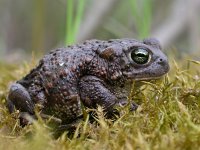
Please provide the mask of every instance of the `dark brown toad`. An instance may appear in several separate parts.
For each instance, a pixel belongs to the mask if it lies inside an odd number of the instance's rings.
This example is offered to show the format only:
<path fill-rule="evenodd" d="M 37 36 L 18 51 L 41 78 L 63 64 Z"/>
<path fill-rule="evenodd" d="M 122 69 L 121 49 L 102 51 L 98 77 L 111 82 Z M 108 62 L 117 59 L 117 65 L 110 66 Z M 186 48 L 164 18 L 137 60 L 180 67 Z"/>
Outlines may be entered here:
<path fill-rule="evenodd" d="M 82 104 L 87 107 L 94 108 L 98 105 L 102 106 L 108 112 L 112 112 L 115 106 L 127 104 L 127 98 L 133 80 L 146 80 L 155 79 L 160 77 L 168 72 L 169 68 L 167 57 L 161 51 L 161 47 L 159 43 L 156 39 L 147 39 L 143 41 L 139 41 L 132 39 L 114 39 L 109 41 L 91 40 L 87 41 L 82 44 L 73 45 L 65 48 L 60 48 L 52 51 L 41 59 L 38 66 L 22 79 L 11 85 L 7 100 L 9 111 L 12 113 L 16 109 L 34 116 L 35 105 L 39 103 L 42 107 L 40 112 L 61 119 L 63 124 L 69 123 L 75 120 L 83 114 L 82 109 Z M 136 109 L 136 105 L 132 104 L 132 109 Z"/>

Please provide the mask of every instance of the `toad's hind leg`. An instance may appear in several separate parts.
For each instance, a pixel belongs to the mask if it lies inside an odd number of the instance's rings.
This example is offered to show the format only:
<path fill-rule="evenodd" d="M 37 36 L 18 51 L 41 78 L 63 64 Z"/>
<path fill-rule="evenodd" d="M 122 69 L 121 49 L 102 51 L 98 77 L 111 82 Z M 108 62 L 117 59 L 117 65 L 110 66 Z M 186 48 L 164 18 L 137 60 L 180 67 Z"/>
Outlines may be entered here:
<path fill-rule="evenodd" d="M 34 105 L 28 92 L 21 84 L 16 83 L 11 85 L 9 93 L 7 99 L 7 106 L 10 112 L 10 113 L 14 112 L 14 108 L 15 108 L 21 112 L 26 112 L 31 115 L 35 114 L 34 113 Z"/>

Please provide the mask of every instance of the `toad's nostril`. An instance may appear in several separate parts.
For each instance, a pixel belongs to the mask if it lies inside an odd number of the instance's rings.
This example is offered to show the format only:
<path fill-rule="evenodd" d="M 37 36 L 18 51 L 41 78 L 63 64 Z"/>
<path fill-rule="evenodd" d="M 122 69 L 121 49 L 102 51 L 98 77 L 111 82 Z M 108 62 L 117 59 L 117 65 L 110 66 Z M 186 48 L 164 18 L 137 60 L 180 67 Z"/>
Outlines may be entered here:
<path fill-rule="evenodd" d="M 160 58 L 157 60 L 157 64 L 159 64 L 162 68 L 163 69 L 165 70 L 165 73 L 169 71 L 170 67 L 169 68 L 168 60 L 164 58 Z"/>
<path fill-rule="evenodd" d="M 157 63 L 161 65 L 166 65 L 167 63 L 168 62 L 164 59 L 160 58 Z"/>

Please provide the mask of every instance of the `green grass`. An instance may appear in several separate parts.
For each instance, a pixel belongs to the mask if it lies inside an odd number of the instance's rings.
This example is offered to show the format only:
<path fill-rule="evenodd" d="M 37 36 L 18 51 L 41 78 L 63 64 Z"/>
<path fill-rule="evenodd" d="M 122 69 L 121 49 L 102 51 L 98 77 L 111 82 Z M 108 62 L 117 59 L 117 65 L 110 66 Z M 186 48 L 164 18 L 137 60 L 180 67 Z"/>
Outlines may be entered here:
<path fill-rule="evenodd" d="M 73 44 L 76 40 L 76 36 L 79 30 L 79 29 L 81 22 L 82 17 L 85 5 L 85 4 L 87 0 L 77 0 L 79 1 L 71 0 L 66 0 L 66 27 L 65 32 L 66 30 L 65 39 L 65 43 L 66 45 L 71 44 Z M 73 6 L 76 5 L 76 7 Z"/>
<path fill-rule="evenodd" d="M 18 113 L 10 115 L 5 106 L 5 100 L 7 88 L 10 83 L 26 74 L 35 63 L 26 64 L 19 66 L 14 66 L 0 64 L 0 71 L 1 69 L 0 79 L 0 149 L 70 149 L 94 149 L 98 150 L 103 149 L 150 149 L 164 149 L 169 150 L 199 149 L 200 145 L 200 74 L 199 70 L 200 62 L 194 61 L 188 61 L 184 59 L 176 62 L 170 59 L 171 65 L 171 71 L 164 79 L 155 84 L 155 83 L 146 82 L 141 88 L 134 87 L 130 97 L 139 103 L 141 105 L 136 112 L 128 112 L 125 108 L 121 110 L 121 117 L 114 122 L 105 119 L 101 109 L 97 109 L 97 122 L 91 123 L 88 120 L 80 122 L 74 134 L 72 134 L 70 139 L 65 131 L 60 137 L 56 138 L 53 135 L 53 130 L 45 122 L 41 120 L 24 128 L 20 128 L 18 119 L 14 119 Z"/>
<path fill-rule="evenodd" d="M 129 0 L 130 2 L 130 6 L 132 13 L 132 14 L 134 20 L 134 24 L 136 28 L 137 33 L 139 38 L 142 39 L 149 36 L 150 35 L 152 19 L 152 12 L 153 6 L 152 8 L 153 3 L 152 0 Z"/>

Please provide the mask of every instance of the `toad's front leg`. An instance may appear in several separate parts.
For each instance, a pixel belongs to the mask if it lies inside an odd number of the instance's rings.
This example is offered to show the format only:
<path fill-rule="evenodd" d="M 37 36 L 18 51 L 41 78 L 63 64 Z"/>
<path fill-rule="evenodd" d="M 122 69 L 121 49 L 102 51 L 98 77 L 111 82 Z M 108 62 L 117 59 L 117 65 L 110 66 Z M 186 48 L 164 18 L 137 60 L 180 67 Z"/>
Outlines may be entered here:
<path fill-rule="evenodd" d="M 129 104 L 127 97 L 118 97 L 109 90 L 106 86 L 104 81 L 94 76 L 86 76 L 82 77 L 79 83 L 79 89 L 81 100 L 82 100 L 84 105 L 91 108 L 92 106 L 93 108 L 96 107 L 98 105 L 102 106 L 105 110 L 107 112 L 116 113 L 118 114 L 118 112 L 116 112 L 116 110 L 114 106 L 119 106 L 123 107 Z M 130 111 L 134 111 L 136 110 L 138 106 L 136 103 L 132 102 L 130 104 Z"/>
<path fill-rule="evenodd" d="M 91 75 L 82 77 L 79 83 L 79 89 L 81 100 L 82 100 L 84 105 L 91 108 L 91 107 L 95 108 L 98 105 L 102 106 L 106 112 L 111 112 L 115 111 L 114 108 L 114 107 L 117 102 L 118 101 L 116 96 L 108 89 L 104 83 L 104 81 L 94 76 L 89 76 Z"/>

